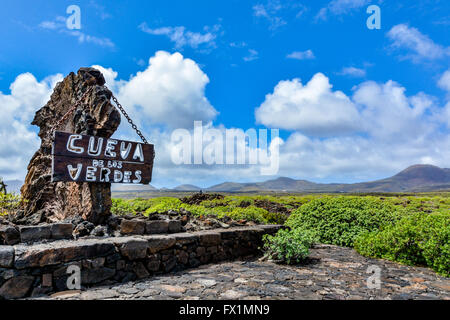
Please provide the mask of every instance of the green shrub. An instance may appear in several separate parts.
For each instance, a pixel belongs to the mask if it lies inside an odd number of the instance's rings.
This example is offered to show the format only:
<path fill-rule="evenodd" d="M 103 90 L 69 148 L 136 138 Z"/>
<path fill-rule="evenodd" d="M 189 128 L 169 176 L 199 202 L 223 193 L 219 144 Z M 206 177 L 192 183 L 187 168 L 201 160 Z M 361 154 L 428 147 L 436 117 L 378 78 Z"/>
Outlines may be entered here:
<path fill-rule="evenodd" d="M 279 230 L 274 236 L 268 235 L 264 235 L 263 238 L 265 254 L 269 258 L 277 260 L 283 263 L 292 264 L 300 263 L 306 259 L 309 254 L 309 248 L 318 240 L 317 236 L 313 232 L 299 228 L 290 230 L 283 229 Z"/>
<path fill-rule="evenodd" d="M 392 225 L 399 220 L 400 216 L 395 206 L 391 204 L 372 197 L 340 196 L 342 197 L 326 197 L 313 200 L 303 205 L 292 213 L 285 224 L 294 229 L 298 228 L 312 230 L 317 233 L 320 242 L 330 244 L 352 247 L 354 239 L 363 232 L 377 230 L 388 225 Z"/>
<path fill-rule="evenodd" d="M 18 195 L 12 194 L 5 194 L 1 192 L 0 193 L 0 216 L 4 215 L 8 215 L 8 214 L 13 212 L 19 208 L 22 202 L 22 198 Z"/>
<path fill-rule="evenodd" d="M 121 199 L 112 198 L 112 203 L 111 212 L 114 214 L 119 215 L 123 215 L 133 213 L 133 214 L 136 213 L 133 209 L 131 205 L 128 201 Z"/>
<path fill-rule="evenodd" d="M 145 210 L 145 214 L 148 215 L 154 213 L 159 213 L 166 212 L 170 210 L 179 210 L 181 206 L 181 202 L 178 198 L 166 197 L 157 197 L 159 198 L 155 198 L 147 200 L 148 202 L 148 208 Z"/>
<path fill-rule="evenodd" d="M 418 213 L 408 215 L 403 218 L 396 224 L 388 227 L 381 231 L 369 232 L 360 235 L 355 242 L 355 248 L 360 254 L 371 257 L 382 258 L 403 263 L 410 265 L 421 265 L 430 267 L 439 273 L 446 276 L 450 276 L 450 214 L 448 213 L 434 213 L 430 214 Z"/>

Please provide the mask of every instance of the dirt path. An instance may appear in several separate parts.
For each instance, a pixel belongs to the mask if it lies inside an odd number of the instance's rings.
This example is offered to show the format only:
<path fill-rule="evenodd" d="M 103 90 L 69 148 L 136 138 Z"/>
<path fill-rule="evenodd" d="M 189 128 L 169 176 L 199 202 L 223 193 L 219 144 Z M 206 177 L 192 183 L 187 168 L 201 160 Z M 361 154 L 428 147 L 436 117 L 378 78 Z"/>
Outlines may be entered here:
<path fill-rule="evenodd" d="M 410 267 L 382 260 L 370 259 L 361 256 L 351 249 L 327 245 L 321 245 L 311 250 L 311 263 L 301 266 L 281 266 L 270 262 L 254 261 L 237 261 L 205 266 L 172 274 L 157 276 L 146 280 L 93 288 L 77 293 L 58 294 L 54 297 L 38 297 L 34 299 L 196 299 L 345 299 L 450 299 L 450 279 L 438 276 L 431 270 L 424 268 Z M 367 287 L 368 278 L 375 275 L 366 271 L 371 265 L 373 269 L 380 268 L 380 289 Z M 376 281 L 369 281 L 372 286 L 376 286 Z"/>

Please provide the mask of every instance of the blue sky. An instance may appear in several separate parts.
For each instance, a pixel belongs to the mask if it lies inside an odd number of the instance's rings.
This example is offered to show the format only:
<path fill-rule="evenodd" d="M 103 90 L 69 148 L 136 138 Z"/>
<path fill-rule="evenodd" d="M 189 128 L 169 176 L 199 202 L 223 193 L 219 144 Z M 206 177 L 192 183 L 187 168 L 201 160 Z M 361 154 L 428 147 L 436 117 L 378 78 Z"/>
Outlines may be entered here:
<path fill-rule="evenodd" d="M 53 83 L 50 77 L 64 76 L 82 66 L 98 65 L 117 73 L 108 84 L 128 103 L 132 114 L 139 117 L 143 130 L 157 146 L 167 145 L 167 135 L 176 127 L 168 113 L 152 118 L 151 101 L 160 101 L 153 96 L 145 96 L 145 88 L 132 88 L 124 82 L 153 66 L 148 61 L 160 50 L 172 55 L 178 52 L 184 61 L 194 61 L 193 77 L 185 80 L 197 88 L 180 96 L 180 101 L 199 94 L 209 102 L 199 107 L 189 120 L 211 121 L 212 126 L 224 128 L 279 128 L 284 143 L 280 150 L 280 175 L 323 182 L 349 182 L 380 178 L 419 162 L 449 167 L 448 158 L 450 76 L 444 77 L 449 66 L 450 2 L 437 0 L 421 1 L 332 0 L 316 1 L 263 0 L 259 1 L 39 1 L 18 1 L 4 3 L 0 15 L 0 101 L 12 121 L 17 121 L 15 136 L 6 124 L 0 134 L 11 143 L 22 144 L 27 151 L 11 150 L 11 144 L 0 146 L 0 175 L 9 178 L 24 178 L 24 167 L 33 153 L 29 149 L 38 144 L 30 134 L 37 129 L 28 125 L 33 113 L 44 104 Z M 164 156 L 155 165 L 155 186 L 171 186 L 182 183 L 192 183 L 204 186 L 225 180 L 256 181 L 272 178 L 258 175 L 252 168 L 192 167 L 174 167 Z M 38 86 L 42 96 L 25 97 L 12 93 L 11 87 L 22 74 L 31 74 L 36 81 L 28 79 L 29 86 Z M 65 27 L 66 7 L 77 4 L 81 10 L 81 30 L 75 33 Z M 381 30 L 370 30 L 366 27 L 367 7 L 376 3 L 381 9 Z M 317 102 L 308 98 L 317 87 L 304 87 L 315 75 L 319 87 L 328 88 L 316 93 Z M 154 61 L 152 80 L 165 65 L 162 56 Z M 275 89 L 281 81 L 291 98 L 299 94 L 299 98 L 291 100 Z M 119 134 L 136 139 L 123 124 Z M 127 92 L 142 92 L 140 99 L 127 97 Z M 166 107 L 176 114 L 182 102 Z M 28 111 L 29 116 L 17 116 L 20 109 Z M 276 114 L 288 106 L 293 106 L 288 113 Z M 186 105 L 197 105 L 200 100 L 186 101 Z M 399 102 L 398 108 L 388 106 L 390 101 Z M 316 119 L 322 113 L 329 115 L 329 119 Z M 169 104 L 170 96 L 160 104 Z M 142 115 L 136 110 L 149 109 Z M 11 162 L 18 164 L 13 168 L 7 164 Z M 214 109 L 216 115 L 206 115 Z M 170 147 L 160 147 L 162 153 Z M 176 72 L 167 75 L 177 77 Z"/>

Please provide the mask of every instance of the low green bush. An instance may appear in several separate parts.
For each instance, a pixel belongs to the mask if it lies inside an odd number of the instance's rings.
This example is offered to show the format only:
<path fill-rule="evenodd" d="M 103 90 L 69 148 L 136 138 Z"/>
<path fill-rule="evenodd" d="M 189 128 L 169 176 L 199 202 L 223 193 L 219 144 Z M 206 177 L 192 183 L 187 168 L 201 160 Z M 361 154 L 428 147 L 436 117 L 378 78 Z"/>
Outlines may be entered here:
<path fill-rule="evenodd" d="M 22 198 L 18 195 L 12 194 L 5 194 L 2 192 L 0 192 L 0 216 L 7 215 L 17 210 L 20 206 L 22 202 Z"/>
<path fill-rule="evenodd" d="M 393 205 L 373 197 L 339 196 L 341 197 L 324 197 L 313 200 L 303 205 L 299 208 L 293 211 L 286 224 L 293 229 L 302 228 L 300 229 L 314 230 L 318 236 L 320 242 L 330 244 L 352 247 L 355 238 L 363 232 L 378 230 L 385 226 L 392 225 L 401 218 L 398 209 Z"/>
<path fill-rule="evenodd" d="M 444 276 L 450 276 L 450 214 L 448 213 L 434 213 L 430 214 L 418 213 L 408 215 L 403 218 L 393 226 L 388 226 L 383 231 L 367 232 L 362 234 L 355 240 L 355 248 L 360 254 L 371 257 L 378 258 L 382 258 L 410 265 L 417 265 L 428 266 Z"/>
<path fill-rule="evenodd" d="M 263 238 L 265 254 L 269 258 L 277 260 L 282 263 L 291 264 L 296 264 L 304 261 L 309 254 L 309 249 L 318 239 L 317 235 L 312 231 L 299 228 L 290 230 L 284 229 L 279 230 L 274 236 L 268 235 L 264 235 Z"/>

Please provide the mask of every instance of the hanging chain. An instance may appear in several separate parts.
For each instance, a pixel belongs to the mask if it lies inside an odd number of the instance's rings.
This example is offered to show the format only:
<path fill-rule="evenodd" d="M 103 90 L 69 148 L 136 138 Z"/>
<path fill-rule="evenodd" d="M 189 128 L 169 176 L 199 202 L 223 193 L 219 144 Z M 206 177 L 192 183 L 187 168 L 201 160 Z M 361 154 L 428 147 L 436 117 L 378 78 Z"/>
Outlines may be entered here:
<path fill-rule="evenodd" d="M 118 102 L 117 98 L 112 94 L 112 98 L 115 103 L 116 104 L 118 109 L 119 109 L 133 129 L 135 130 L 137 134 L 141 139 L 144 143 L 144 144 L 148 144 L 148 142 L 141 132 L 134 123 L 131 119 L 127 113 L 124 109 L 122 105 Z"/>
<path fill-rule="evenodd" d="M 94 86 L 92 86 L 88 88 L 88 89 L 79 100 L 75 103 L 73 107 L 68 110 L 63 116 L 52 128 L 50 132 L 52 133 L 71 115 L 77 108 L 80 104 L 87 96 L 92 90 Z M 148 142 L 141 132 L 134 123 L 129 116 L 123 107 L 118 101 L 116 97 L 112 94 L 112 98 L 118 108 L 127 120 L 131 127 L 135 130 L 137 134 L 145 144 L 148 144 Z M 107 89 L 107 86 L 102 86 L 106 89 Z"/>
<path fill-rule="evenodd" d="M 62 117 L 52 128 L 50 132 L 53 133 L 77 108 L 81 103 L 88 95 L 92 90 L 93 87 L 89 87 L 79 100 L 65 113 Z"/>

